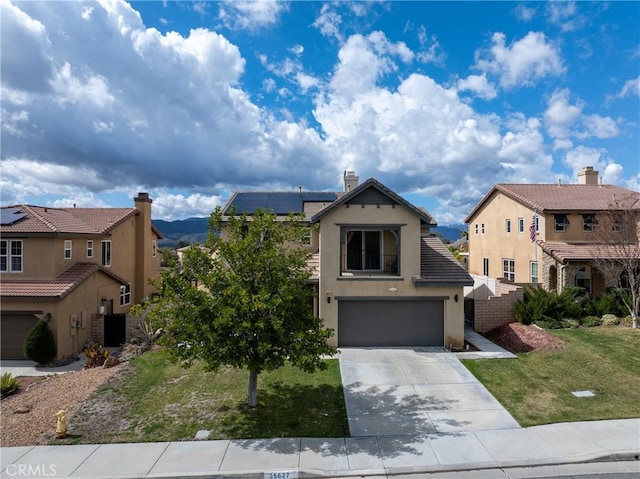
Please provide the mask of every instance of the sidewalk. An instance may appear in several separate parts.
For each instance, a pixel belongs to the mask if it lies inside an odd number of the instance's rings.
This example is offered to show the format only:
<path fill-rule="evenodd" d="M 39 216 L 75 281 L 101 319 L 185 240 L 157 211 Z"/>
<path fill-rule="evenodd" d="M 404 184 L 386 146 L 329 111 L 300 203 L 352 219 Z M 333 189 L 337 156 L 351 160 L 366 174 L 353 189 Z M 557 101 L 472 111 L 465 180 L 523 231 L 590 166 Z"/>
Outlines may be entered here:
<path fill-rule="evenodd" d="M 205 477 L 232 477 L 278 479 L 291 479 L 308 477 L 383 476 L 402 474 L 489 469 L 602 461 L 629 461 L 626 467 L 633 472 L 640 472 L 640 419 L 565 423 L 516 429 L 475 431 L 467 433 L 418 436 L 394 436 L 336 438 L 294 438 L 251 440 L 232 440 L 93 445 L 12 447 L 0 449 L 1 477 L 62 477 L 99 479 Z"/>

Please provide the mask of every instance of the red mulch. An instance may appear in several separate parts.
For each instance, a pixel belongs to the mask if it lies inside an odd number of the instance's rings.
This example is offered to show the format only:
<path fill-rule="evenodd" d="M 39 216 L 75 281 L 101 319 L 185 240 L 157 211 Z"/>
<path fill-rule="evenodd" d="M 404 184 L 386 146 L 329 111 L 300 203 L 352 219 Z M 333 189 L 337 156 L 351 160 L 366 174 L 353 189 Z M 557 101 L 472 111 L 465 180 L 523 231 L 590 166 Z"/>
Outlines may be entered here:
<path fill-rule="evenodd" d="M 495 343 L 513 353 L 521 353 L 533 351 L 549 351 L 564 348 L 565 344 L 563 341 L 534 326 L 525 325 L 518 322 L 513 322 L 494 329 L 486 333 L 486 337 Z"/>

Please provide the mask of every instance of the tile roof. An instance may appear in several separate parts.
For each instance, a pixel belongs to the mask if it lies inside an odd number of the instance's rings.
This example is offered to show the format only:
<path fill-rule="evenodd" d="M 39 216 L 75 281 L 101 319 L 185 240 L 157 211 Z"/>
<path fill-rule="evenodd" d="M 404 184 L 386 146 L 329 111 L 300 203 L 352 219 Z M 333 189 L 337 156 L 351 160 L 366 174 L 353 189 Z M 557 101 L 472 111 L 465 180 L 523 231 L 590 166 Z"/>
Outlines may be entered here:
<path fill-rule="evenodd" d="M 589 261 L 596 258 L 603 259 L 614 259 L 621 256 L 621 248 L 615 245 L 606 244 L 586 243 L 550 242 L 539 241 L 538 243 L 544 252 L 563 264 L 569 261 Z M 635 249 L 639 258 L 640 256 L 640 246 L 636 245 L 629 245 L 624 247 L 623 257 Z"/>
<path fill-rule="evenodd" d="M 610 209 L 614 201 L 620 202 L 622 209 L 640 209 L 640 193 L 613 185 L 593 185 L 571 184 L 566 185 L 552 184 L 496 184 L 474 208 L 464 221 L 468 223 L 476 212 L 495 191 L 500 192 L 539 212 L 560 211 L 564 212 L 575 211 L 602 211 Z"/>
<path fill-rule="evenodd" d="M 461 264 L 455 258 L 444 243 L 437 236 L 432 235 L 421 238 L 421 271 L 420 278 L 413 281 L 418 285 L 473 285 L 473 280 Z"/>
<path fill-rule="evenodd" d="M 56 208 L 27 205 L 19 205 L 6 208 L 18 209 L 27 216 L 10 224 L 0 226 L 0 230 L 3 234 L 14 233 L 27 234 L 31 233 L 44 234 L 87 234 L 98 235 L 107 234 L 114 227 L 138 213 L 137 208 Z"/>
<path fill-rule="evenodd" d="M 61 299 L 65 297 L 86 280 L 99 271 L 103 272 L 123 285 L 129 283 L 96 263 L 87 263 L 79 262 L 70 267 L 53 280 L 27 279 L 6 279 L 3 277 L 0 281 L 0 297 L 4 298 Z"/>
<path fill-rule="evenodd" d="M 252 191 L 250 192 L 235 192 L 223 207 L 222 211 L 225 216 L 233 206 L 236 208 L 236 213 L 240 214 L 244 213 L 253 214 L 257 209 L 270 210 L 279 215 L 287 215 L 291 213 L 297 214 L 307 212 L 309 203 L 326 204 L 335 201 L 337 197 L 337 193 L 333 192 L 284 192 Z"/>

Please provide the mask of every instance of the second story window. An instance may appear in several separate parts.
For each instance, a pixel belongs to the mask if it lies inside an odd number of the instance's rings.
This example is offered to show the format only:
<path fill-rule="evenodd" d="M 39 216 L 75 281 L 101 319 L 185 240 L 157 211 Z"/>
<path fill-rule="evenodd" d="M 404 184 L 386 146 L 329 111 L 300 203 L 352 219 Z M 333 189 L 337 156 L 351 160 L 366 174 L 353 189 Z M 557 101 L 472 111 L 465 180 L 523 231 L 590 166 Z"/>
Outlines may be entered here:
<path fill-rule="evenodd" d="M 157 242 L 158 241 L 154 240 L 152 242 L 152 256 L 155 257 L 156 257 L 157 253 Z"/>
<path fill-rule="evenodd" d="M 93 253 L 94 247 L 93 240 L 88 240 L 87 243 L 87 258 L 91 258 L 93 257 Z"/>
<path fill-rule="evenodd" d="M 564 214 L 555 214 L 554 216 L 555 230 L 557 232 L 565 232 L 570 223 L 566 215 Z"/>
<path fill-rule="evenodd" d="M 132 285 L 129 284 L 125 285 L 121 285 L 120 290 L 120 306 L 124 306 L 130 304 L 131 300 L 131 286 Z"/>
<path fill-rule="evenodd" d="M 523 233 L 524 231 L 524 218 L 520 217 L 522 218 L 518 218 L 518 231 L 519 233 Z"/>
<path fill-rule="evenodd" d="M 111 240 L 104 240 L 101 244 L 101 264 L 104 266 L 111 266 Z"/>
<path fill-rule="evenodd" d="M 64 243 L 64 258 L 67 259 L 71 259 L 72 257 L 72 240 L 65 240 Z"/>
<path fill-rule="evenodd" d="M 23 265 L 23 261 L 22 257 L 23 253 L 23 249 L 22 240 L 0 240 L 0 271 L 5 272 L 22 272 Z"/>
<path fill-rule="evenodd" d="M 479 229 L 479 227 L 477 223 L 475 225 L 475 233 L 477 236 Z"/>
<path fill-rule="evenodd" d="M 511 221 L 510 219 L 506 219 L 505 224 L 506 233 L 510 233 L 511 231 Z"/>
<path fill-rule="evenodd" d="M 595 214 L 584 214 L 583 217 L 583 231 L 594 231 L 598 224 Z"/>
<path fill-rule="evenodd" d="M 485 224 L 483 223 L 481 223 L 481 232 L 484 236 L 485 232 Z"/>

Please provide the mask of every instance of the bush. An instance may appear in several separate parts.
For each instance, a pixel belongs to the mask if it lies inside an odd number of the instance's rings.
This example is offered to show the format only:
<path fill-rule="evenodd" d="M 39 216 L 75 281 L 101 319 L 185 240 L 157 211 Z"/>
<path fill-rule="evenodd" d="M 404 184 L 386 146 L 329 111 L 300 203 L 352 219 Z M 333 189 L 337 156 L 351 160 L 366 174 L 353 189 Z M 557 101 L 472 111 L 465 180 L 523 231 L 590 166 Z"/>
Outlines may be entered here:
<path fill-rule="evenodd" d="M 86 369 L 93 368 L 102 366 L 105 362 L 109 355 L 109 349 L 103 349 L 101 344 L 97 343 L 92 340 L 88 340 L 84 346 L 84 352 L 87 358 L 85 364 Z"/>
<path fill-rule="evenodd" d="M 616 316 L 612 314 L 606 314 L 602 316 L 602 324 L 605 326 L 611 326 L 619 324 L 619 318 Z"/>
<path fill-rule="evenodd" d="M 613 288 L 609 288 L 605 294 L 601 295 L 593 300 L 594 308 L 595 310 L 592 314 L 601 316 L 607 314 L 611 314 L 620 317 L 626 316 L 629 312 L 622 299 L 623 296 L 628 296 L 629 290 Z"/>
<path fill-rule="evenodd" d="M 26 337 L 23 349 L 25 357 L 39 364 L 47 364 L 52 362 L 56 355 L 56 344 L 53 335 L 45 321 L 39 320 L 29 332 Z"/>
<path fill-rule="evenodd" d="M 11 394 L 16 391 L 19 387 L 18 381 L 16 377 L 9 373 L 5 373 L 1 375 L 0 384 L 0 396 L 3 398 Z"/>
<path fill-rule="evenodd" d="M 587 316 L 583 318 L 582 317 L 581 324 L 582 326 L 587 327 L 594 327 L 599 326 L 602 324 L 602 320 L 600 317 L 596 316 Z"/>
<path fill-rule="evenodd" d="M 541 288 L 532 288 L 525 291 L 523 300 L 518 302 L 515 306 L 514 311 L 515 316 L 518 321 L 524 324 L 529 324 L 533 323 L 540 324 L 540 321 L 547 323 L 551 321 L 561 323 L 563 318 L 578 318 L 582 316 L 584 311 L 583 304 L 587 301 L 584 288 L 567 288 L 560 294 L 549 292 Z M 558 324 L 556 328 L 562 328 L 562 324 Z"/>
<path fill-rule="evenodd" d="M 581 323 L 577 320 L 572 318 L 565 318 L 561 320 L 561 322 L 562 328 L 567 329 L 575 329 L 579 327 Z"/>

